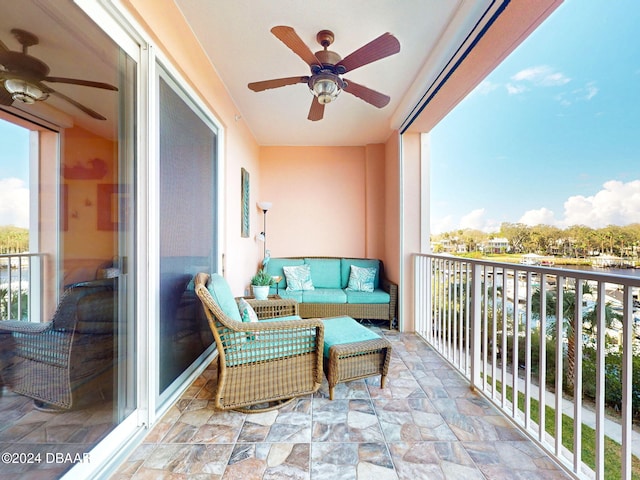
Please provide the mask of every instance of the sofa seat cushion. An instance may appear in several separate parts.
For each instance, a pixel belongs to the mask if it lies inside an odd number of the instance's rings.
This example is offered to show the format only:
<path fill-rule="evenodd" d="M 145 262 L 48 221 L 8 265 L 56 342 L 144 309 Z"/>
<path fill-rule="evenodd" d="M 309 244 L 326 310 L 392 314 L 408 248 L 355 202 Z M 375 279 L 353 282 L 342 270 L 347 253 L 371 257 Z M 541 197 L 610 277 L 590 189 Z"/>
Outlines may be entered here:
<path fill-rule="evenodd" d="M 292 299 L 299 303 L 302 303 L 303 299 L 302 295 L 304 291 L 289 291 L 280 289 L 278 293 L 277 293 L 281 298 L 286 299 Z M 272 294 L 276 294 L 276 289 L 272 289 L 271 292 Z"/>
<path fill-rule="evenodd" d="M 347 302 L 347 294 L 341 289 L 337 289 L 324 288 L 320 289 L 316 289 L 311 291 L 302 291 L 303 303 L 311 303 L 334 304 L 343 304 Z"/>
<path fill-rule="evenodd" d="M 313 284 L 316 288 L 331 288 L 338 289 L 343 288 L 341 285 L 341 260 L 338 258 L 305 258 L 304 262 L 311 267 L 311 277 Z"/>
<path fill-rule="evenodd" d="M 376 289 L 372 292 L 365 292 L 359 291 L 345 290 L 347 298 L 347 303 L 352 304 L 386 304 L 390 303 L 390 295 L 385 291 L 380 289 Z"/>
<path fill-rule="evenodd" d="M 274 276 L 278 276 L 282 278 L 278 285 L 278 290 L 281 291 L 287 288 L 285 275 L 283 269 L 284 266 L 299 266 L 304 264 L 304 259 L 284 258 L 271 258 L 267 265 L 266 270 L 269 275 Z"/>
<path fill-rule="evenodd" d="M 379 288 L 380 279 L 379 281 L 380 274 L 380 261 L 377 259 L 368 259 L 346 258 L 341 258 L 341 288 L 346 288 L 348 285 L 351 272 L 351 265 L 353 265 L 364 268 L 376 268 L 376 273 L 374 279 L 374 289 Z"/>

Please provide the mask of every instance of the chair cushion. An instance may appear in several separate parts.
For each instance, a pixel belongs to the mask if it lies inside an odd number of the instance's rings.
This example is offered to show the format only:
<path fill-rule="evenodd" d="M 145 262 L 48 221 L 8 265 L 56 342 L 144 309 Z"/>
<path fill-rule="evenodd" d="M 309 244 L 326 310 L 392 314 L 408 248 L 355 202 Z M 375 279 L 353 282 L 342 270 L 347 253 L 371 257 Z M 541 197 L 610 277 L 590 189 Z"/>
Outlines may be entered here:
<path fill-rule="evenodd" d="M 301 265 L 299 266 L 284 266 L 283 269 L 287 282 L 287 286 L 286 290 L 288 291 L 297 290 L 295 291 L 304 290 L 313 290 L 314 286 L 311 277 L 311 270 L 309 265 Z"/>
<path fill-rule="evenodd" d="M 339 258 L 305 258 L 305 263 L 311 266 L 311 278 L 315 287 L 318 288 L 333 288 L 337 289 L 341 288 L 341 279 L 340 274 L 341 262 Z"/>
<path fill-rule="evenodd" d="M 345 290 L 347 298 L 347 303 L 352 304 L 388 304 L 390 301 L 390 295 L 385 291 L 380 289 L 376 289 L 372 292 L 366 292 L 349 290 Z"/>
<path fill-rule="evenodd" d="M 368 259 L 346 258 L 341 258 L 341 288 L 347 288 L 351 271 L 351 265 L 367 268 L 376 268 L 376 274 L 374 278 L 374 289 L 379 288 L 380 262 L 378 259 Z"/>
<path fill-rule="evenodd" d="M 211 274 L 210 281 L 207 287 L 213 299 L 224 313 L 233 320 L 238 321 L 242 321 L 239 309 L 236 301 L 226 280 L 220 274 Z"/>
<path fill-rule="evenodd" d="M 302 296 L 303 298 L 303 303 L 339 304 L 347 303 L 347 297 L 345 293 L 342 289 L 336 289 L 324 288 L 322 289 L 315 289 L 311 291 L 304 291 Z"/>
<path fill-rule="evenodd" d="M 287 287 L 286 278 L 283 269 L 284 266 L 295 266 L 304 265 L 304 259 L 284 258 L 271 258 L 268 263 L 266 269 L 267 273 L 272 276 L 279 276 L 283 278 L 278 284 L 278 289 L 283 290 Z"/>

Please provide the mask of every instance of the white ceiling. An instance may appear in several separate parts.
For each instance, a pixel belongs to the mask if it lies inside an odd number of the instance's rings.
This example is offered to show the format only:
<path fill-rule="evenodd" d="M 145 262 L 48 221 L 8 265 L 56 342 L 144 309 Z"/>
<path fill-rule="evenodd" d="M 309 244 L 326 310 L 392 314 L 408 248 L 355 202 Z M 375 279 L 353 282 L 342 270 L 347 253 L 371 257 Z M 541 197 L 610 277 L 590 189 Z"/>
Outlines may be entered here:
<path fill-rule="evenodd" d="M 225 84 L 241 115 L 261 145 L 362 145 L 384 142 L 403 120 L 430 83 L 442 69 L 491 2 L 486 0 L 326 0 L 315 6 L 307 0 L 175 0 Z M 356 82 L 390 96 L 392 101 L 381 110 L 344 91 L 335 102 L 326 105 L 323 120 L 312 122 L 306 119 L 313 96 L 304 83 L 256 93 L 246 87 L 250 82 L 310 74 L 308 65 L 269 32 L 276 25 L 291 26 L 312 51 L 322 50 L 316 39 L 317 32 L 326 28 L 336 35 L 331 49 L 343 57 L 387 31 L 397 37 L 402 47 L 399 53 L 349 72 L 346 76 Z"/>

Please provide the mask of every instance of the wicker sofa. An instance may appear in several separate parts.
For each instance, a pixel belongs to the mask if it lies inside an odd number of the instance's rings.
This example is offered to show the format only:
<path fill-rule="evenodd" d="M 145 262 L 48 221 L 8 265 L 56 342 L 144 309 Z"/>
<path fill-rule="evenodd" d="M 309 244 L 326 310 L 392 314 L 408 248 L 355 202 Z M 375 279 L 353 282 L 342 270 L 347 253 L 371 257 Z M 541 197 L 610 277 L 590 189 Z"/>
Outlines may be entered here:
<path fill-rule="evenodd" d="M 398 285 L 386 279 L 382 261 L 377 259 L 338 257 L 317 257 L 294 257 L 270 258 L 266 268 L 268 274 L 281 278 L 277 285 L 271 288 L 271 294 L 277 294 L 284 298 L 295 299 L 299 304 L 299 315 L 304 318 L 330 317 L 345 315 L 360 319 L 376 319 L 389 321 L 389 327 L 393 329 L 397 314 Z M 293 290 L 287 283 L 284 267 L 292 267 L 309 265 L 313 290 Z M 363 268 L 375 268 L 376 270 L 372 292 L 348 289 L 352 266 Z"/>

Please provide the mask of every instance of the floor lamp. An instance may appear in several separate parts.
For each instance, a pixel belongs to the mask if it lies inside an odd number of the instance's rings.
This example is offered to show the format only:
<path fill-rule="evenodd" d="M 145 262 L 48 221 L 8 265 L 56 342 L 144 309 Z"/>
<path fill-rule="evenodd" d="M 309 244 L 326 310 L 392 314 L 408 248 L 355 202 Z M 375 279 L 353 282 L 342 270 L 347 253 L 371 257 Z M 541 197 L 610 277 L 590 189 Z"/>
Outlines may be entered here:
<path fill-rule="evenodd" d="M 266 257 L 266 218 L 267 212 L 272 206 L 271 202 L 264 201 L 260 201 L 257 205 L 263 212 L 263 230 L 260 234 L 260 238 L 263 240 L 264 244 L 263 259 L 267 258 Z"/>

